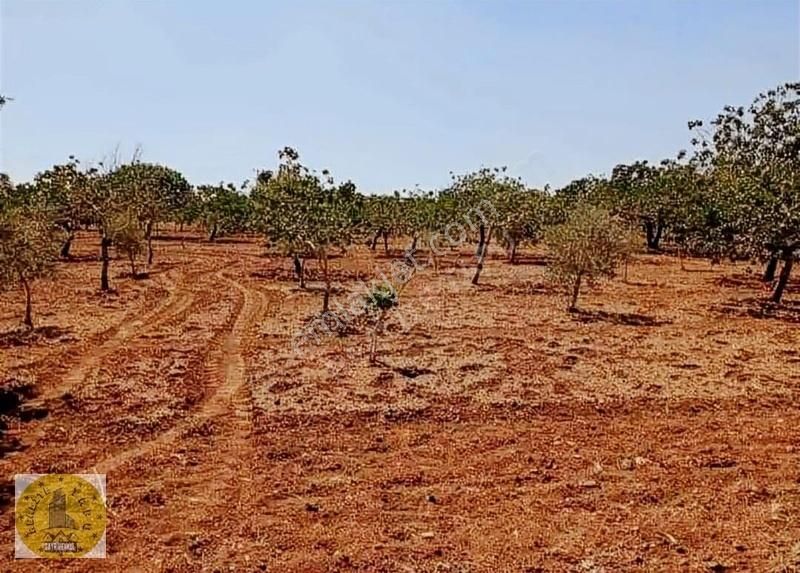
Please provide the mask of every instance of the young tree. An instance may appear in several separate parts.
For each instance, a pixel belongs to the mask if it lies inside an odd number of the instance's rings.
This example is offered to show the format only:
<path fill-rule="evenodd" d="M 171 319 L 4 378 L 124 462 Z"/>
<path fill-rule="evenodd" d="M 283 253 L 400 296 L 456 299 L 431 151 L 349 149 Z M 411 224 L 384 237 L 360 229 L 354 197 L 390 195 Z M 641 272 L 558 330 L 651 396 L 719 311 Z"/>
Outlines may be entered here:
<path fill-rule="evenodd" d="M 372 365 L 377 361 L 377 346 L 378 338 L 384 333 L 386 316 L 390 310 L 398 305 L 398 291 L 390 285 L 386 284 L 375 285 L 365 299 L 367 315 L 373 326 L 370 338 L 369 360 Z"/>
<path fill-rule="evenodd" d="M 130 212 L 120 211 L 112 216 L 108 224 L 108 231 L 117 252 L 122 254 L 129 260 L 131 271 L 131 277 L 135 279 L 139 278 L 136 262 L 145 249 L 147 238 L 138 218 L 134 213 Z"/>
<path fill-rule="evenodd" d="M 0 286 L 22 285 L 25 295 L 25 309 L 23 324 L 29 328 L 33 328 L 32 303 L 32 285 L 35 280 L 51 273 L 58 256 L 59 232 L 52 218 L 45 208 L 27 205 L 23 206 L 10 204 L 6 200 L 0 207 Z"/>
<path fill-rule="evenodd" d="M 569 311 L 576 310 L 580 289 L 584 282 L 591 284 L 603 277 L 613 277 L 619 264 L 624 261 L 630 247 L 629 234 L 624 224 L 606 210 L 589 204 L 583 204 L 577 206 L 568 216 L 565 222 L 550 228 L 546 233 L 545 240 L 553 259 L 548 271 L 553 281 L 567 289 L 570 295 Z"/>

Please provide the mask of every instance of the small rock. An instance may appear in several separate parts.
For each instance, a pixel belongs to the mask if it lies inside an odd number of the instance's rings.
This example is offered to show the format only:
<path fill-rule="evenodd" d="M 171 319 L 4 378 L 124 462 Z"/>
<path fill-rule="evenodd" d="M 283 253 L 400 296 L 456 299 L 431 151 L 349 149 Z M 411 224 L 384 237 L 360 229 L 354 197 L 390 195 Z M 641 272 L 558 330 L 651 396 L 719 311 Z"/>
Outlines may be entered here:
<path fill-rule="evenodd" d="M 424 539 L 430 539 L 434 537 L 435 536 L 434 532 L 430 531 L 425 532 L 421 533 L 420 537 Z"/>
<path fill-rule="evenodd" d="M 435 504 L 439 501 L 438 500 L 435 495 L 431 494 L 426 495 L 426 500 L 430 503 Z"/>
<path fill-rule="evenodd" d="M 319 510 L 319 506 L 315 504 L 311 503 L 306 503 L 305 506 L 306 511 L 315 513 L 320 511 Z"/>
<path fill-rule="evenodd" d="M 578 486 L 585 489 L 593 489 L 598 488 L 601 486 L 600 485 L 597 481 L 593 480 L 585 480 L 578 483 Z"/>
<path fill-rule="evenodd" d="M 342 566 L 351 564 L 351 559 L 349 555 L 341 551 L 338 550 L 334 552 L 333 558 L 336 564 Z"/>

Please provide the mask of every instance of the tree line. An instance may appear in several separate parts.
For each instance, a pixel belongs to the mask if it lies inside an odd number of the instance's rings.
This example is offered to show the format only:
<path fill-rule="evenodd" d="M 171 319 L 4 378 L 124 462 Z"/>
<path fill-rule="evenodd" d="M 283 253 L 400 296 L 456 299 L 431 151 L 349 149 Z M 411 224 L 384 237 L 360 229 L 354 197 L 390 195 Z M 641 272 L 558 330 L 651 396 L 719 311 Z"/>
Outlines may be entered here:
<path fill-rule="evenodd" d="M 302 164 L 297 150 L 286 147 L 279 152 L 277 168 L 258 171 L 252 182 L 192 186 L 180 172 L 166 166 L 142 161 L 138 154 L 124 162 L 116 154 L 106 161 L 86 166 L 73 157 L 36 175 L 31 182 L 13 183 L 7 175 L 0 176 L 0 285 L 21 285 L 26 294 L 25 324 L 31 327 L 31 283 L 51 272 L 57 260 L 71 257 L 71 244 L 79 228 L 97 231 L 101 290 L 110 291 L 109 268 L 112 247 L 130 265 L 131 277 L 138 277 L 138 265 L 154 263 L 152 243 L 157 227 L 165 222 L 203 227 L 210 242 L 230 233 L 256 233 L 289 258 L 301 288 L 305 286 L 306 261 L 316 261 L 324 283 L 322 309 L 328 311 L 331 293 L 330 257 L 359 242 L 389 252 L 390 241 L 403 241 L 403 257 L 412 260 L 422 251 L 436 270 L 442 253 L 469 242 L 475 245 L 475 266 L 471 283 L 478 284 L 491 246 L 499 244 L 512 265 L 517 261 L 519 247 L 545 241 L 551 254 L 550 275 L 570 292 L 570 308 L 575 307 L 582 284 L 613 274 L 635 249 L 659 252 L 667 245 L 682 257 L 747 259 L 764 263 L 763 280 L 773 285 L 771 300 L 780 304 L 800 248 L 800 83 L 787 83 L 758 95 L 748 107 L 726 106 L 712 122 L 689 121 L 691 148 L 659 163 L 640 161 L 613 167 L 609 175 L 584 177 L 557 189 L 532 189 L 500 168 L 483 168 L 467 174 L 452 174 L 450 185 L 437 191 L 405 190 L 386 195 L 362 195 L 351 181 L 337 182 L 327 170 L 315 171 Z"/>

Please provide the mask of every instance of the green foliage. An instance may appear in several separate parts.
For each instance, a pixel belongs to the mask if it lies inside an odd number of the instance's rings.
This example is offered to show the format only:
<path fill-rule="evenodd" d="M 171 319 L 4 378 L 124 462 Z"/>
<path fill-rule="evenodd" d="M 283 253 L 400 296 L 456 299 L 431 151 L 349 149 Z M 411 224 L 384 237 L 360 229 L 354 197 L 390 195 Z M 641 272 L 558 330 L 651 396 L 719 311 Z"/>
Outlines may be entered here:
<path fill-rule="evenodd" d="M 370 340 L 369 358 L 371 363 L 376 363 L 378 338 L 385 332 L 385 320 L 388 312 L 399 304 L 397 291 L 391 284 L 379 284 L 374 286 L 365 298 L 366 308 L 368 315 L 372 317 L 373 327 Z"/>
<path fill-rule="evenodd" d="M 190 209 L 196 209 L 195 220 L 199 220 L 209 235 L 209 240 L 214 240 L 218 235 L 232 234 L 244 232 L 250 228 L 253 216 L 251 201 L 233 185 L 220 183 L 219 185 L 200 185 L 197 190 L 196 200 L 189 203 Z"/>
<path fill-rule="evenodd" d="M 112 243 L 115 247 L 118 253 L 123 254 L 129 261 L 131 268 L 131 276 L 135 279 L 138 275 L 136 264 L 137 260 L 145 250 L 146 246 L 146 236 L 144 231 L 135 214 L 131 211 L 121 211 L 114 214 L 110 219 L 108 225 L 108 233 Z"/>
<path fill-rule="evenodd" d="M 723 231 L 715 236 L 720 248 L 733 255 L 765 259 L 777 255 L 784 260 L 784 268 L 773 294 L 773 301 L 779 302 L 787 285 L 792 266 L 800 250 L 800 83 L 790 83 L 760 94 L 748 108 L 726 106 L 712 123 L 710 132 L 704 132 L 702 122 L 694 121 L 688 125 L 698 134 L 693 140 L 696 148 L 694 162 L 710 181 L 707 195 L 709 204 L 713 205 L 716 226 Z"/>
<path fill-rule="evenodd" d="M 363 198 L 356 192 L 355 185 L 350 182 L 336 185 L 328 172 L 316 173 L 299 163 L 299 154 L 291 148 L 285 148 L 279 154 L 280 163 L 277 172 L 261 172 L 252 195 L 257 224 L 272 243 L 279 246 L 286 255 L 300 258 L 315 257 L 322 268 L 325 284 L 323 311 L 327 311 L 331 287 L 328 265 L 328 256 L 333 248 L 346 249 L 363 231 Z"/>
<path fill-rule="evenodd" d="M 398 296 L 397 292 L 391 285 L 385 284 L 380 284 L 374 286 L 370 292 L 365 298 L 366 304 L 368 309 L 379 311 L 387 311 L 398 305 Z"/>
<path fill-rule="evenodd" d="M 405 210 L 399 191 L 391 195 L 381 195 L 368 197 L 364 200 L 363 209 L 364 228 L 372 235 L 372 247 L 374 247 L 378 237 L 384 237 L 386 243 L 391 236 L 402 233 L 405 227 L 412 223 L 409 219 L 413 217 Z"/>
<path fill-rule="evenodd" d="M 145 225 L 169 219 L 177 214 L 186 204 L 191 193 L 191 186 L 179 172 L 163 165 L 134 161 L 118 167 L 109 174 L 109 184 L 116 188 L 119 201 L 134 211 L 138 219 Z"/>
<path fill-rule="evenodd" d="M 605 209 L 589 204 L 580 204 L 568 216 L 565 222 L 547 229 L 545 240 L 553 260 L 548 270 L 551 280 L 567 289 L 571 294 L 569 309 L 576 308 L 580 288 L 584 280 L 590 284 L 603 277 L 613 277 L 618 267 L 627 257 L 631 248 L 629 231 L 620 219 L 612 215 Z"/>
<path fill-rule="evenodd" d="M 31 314 L 31 283 L 37 279 L 48 275 L 53 271 L 55 262 L 58 256 L 59 232 L 47 209 L 35 204 L 22 205 L 5 203 L 0 211 L 0 288 L 6 288 L 18 284 L 22 285 L 26 293 L 26 308 L 24 322 L 29 328 L 33 326 Z"/>

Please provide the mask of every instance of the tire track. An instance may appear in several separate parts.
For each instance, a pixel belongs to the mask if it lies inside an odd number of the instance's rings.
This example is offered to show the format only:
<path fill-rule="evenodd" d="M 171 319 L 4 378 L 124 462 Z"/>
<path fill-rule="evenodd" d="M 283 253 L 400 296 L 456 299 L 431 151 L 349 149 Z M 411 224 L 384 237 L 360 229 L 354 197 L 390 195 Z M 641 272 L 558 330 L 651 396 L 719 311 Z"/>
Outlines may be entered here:
<path fill-rule="evenodd" d="M 199 423 L 228 414 L 233 414 L 234 441 L 249 442 L 252 426 L 252 398 L 247 383 L 246 363 L 242 351 L 242 342 L 264 312 L 265 300 L 261 292 L 243 285 L 240 281 L 223 276 L 224 268 L 214 275 L 222 282 L 226 283 L 241 295 L 241 304 L 231 327 L 209 352 L 204 370 L 206 375 L 217 382 L 208 398 L 202 402 L 201 406 L 181 422 L 155 438 L 107 458 L 95 466 L 92 471 L 107 473 L 136 458 L 153 452 L 159 448 L 169 445 Z"/>
<path fill-rule="evenodd" d="M 170 284 L 166 299 L 152 309 L 133 321 L 123 320 L 115 329 L 113 334 L 101 344 L 82 356 L 77 364 L 70 369 L 58 385 L 29 403 L 32 406 L 41 406 L 71 390 L 98 372 L 103 359 L 117 351 L 130 341 L 167 322 L 183 312 L 190 307 L 195 295 L 180 288 L 174 280 L 169 279 Z"/>

